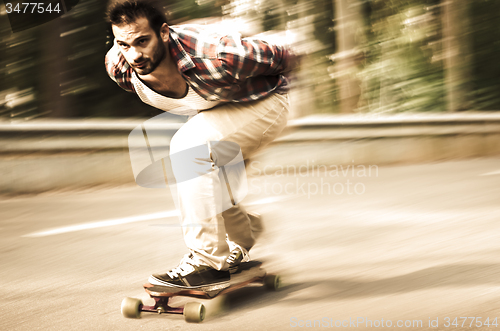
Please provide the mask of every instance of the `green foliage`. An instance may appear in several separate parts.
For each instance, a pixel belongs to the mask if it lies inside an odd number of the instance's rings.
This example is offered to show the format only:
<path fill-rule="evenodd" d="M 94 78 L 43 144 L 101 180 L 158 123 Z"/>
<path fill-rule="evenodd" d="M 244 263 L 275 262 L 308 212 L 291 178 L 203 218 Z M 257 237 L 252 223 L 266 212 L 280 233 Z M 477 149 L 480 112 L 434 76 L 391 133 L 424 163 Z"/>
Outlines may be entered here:
<path fill-rule="evenodd" d="M 339 74 L 349 77 L 359 83 L 361 90 L 356 112 L 384 113 L 438 111 L 446 110 L 445 95 L 442 8 L 445 0 L 343 0 L 351 6 L 359 6 L 360 21 L 356 28 L 356 48 L 348 55 L 355 57 L 355 65 L 339 71 L 338 58 L 337 43 L 335 0 L 275 0 L 261 1 L 253 0 L 249 5 L 252 18 L 259 21 L 258 25 L 266 30 L 292 29 L 303 37 L 300 41 L 303 57 L 297 86 L 311 90 L 314 95 L 315 112 L 338 112 L 339 99 Z M 8 33 L 8 22 L 3 15 L 0 20 L 0 117 L 32 118 L 39 116 L 86 117 L 117 116 L 153 116 L 161 112 L 143 104 L 134 94 L 125 93 L 108 78 L 104 69 L 104 55 L 111 46 L 112 34 L 103 18 L 107 0 L 82 0 L 68 14 L 52 22 L 14 34 Z M 500 2 L 496 0 L 471 0 L 469 12 L 471 49 L 469 57 L 472 67 L 470 81 L 455 83 L 465 86 L 468 82 L 475 110 L 500 110 L 500 62 L 495 58 L 500 52 Z M 227 0 L 170 0 L 164 4 L 170 23 L 175 24 L 194 19 L 223 16 L 225 8 L 233 8 L 238 2 Z"/>
<path fill-rule="evenodd" d="M 475 108 L 478 110 L 499 110 L 500 108 L 500 77 L 500 62 L 497 57 L 500 52 L 500 29 L 498 23 L 500 20 L 500 2 L 496 0 L 482 0 L 471 3 L 471 31 L 472 37 L 474 62 L 473 73 L 473 80 L 475 95 Z"/>
<path fill-rule="evenodd" d="M 178 24 L 190 20 L 209 17 L 218 17 L 222 15 L 220 1 L 212 0 L 171 0 L 166 3 L 165 9 L 167 10 L 167 16 L 169 23 L 174 24 Z"/>
<path fill-rule="evenodd" d="M 388 112 L 421 111 L 438 110 L 444 109 L 444 80 L 440 41 L 440 33 L 441 27 L 438 1 L 406 0 L 374 0 L 369 3 L 371 14 L 367 21 L 366 40 L 361 46 L 362 50 L 366 57 L 365 64 L 357 75 L 362 82 L 362 98 L 360 111 L 381 113 Z"/>

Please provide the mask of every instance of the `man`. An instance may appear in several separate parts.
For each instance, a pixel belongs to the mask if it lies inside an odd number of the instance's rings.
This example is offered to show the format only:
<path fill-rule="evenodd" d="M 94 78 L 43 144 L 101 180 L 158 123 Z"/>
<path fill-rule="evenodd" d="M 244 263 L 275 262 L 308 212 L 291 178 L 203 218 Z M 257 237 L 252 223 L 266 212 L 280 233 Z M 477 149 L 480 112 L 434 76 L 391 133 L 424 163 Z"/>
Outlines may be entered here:
<path fill-rule="evenodd" d="M 202 154 L 184 162 L 215 168 L 218 158 L 212 147 L 213 142 L 230 142 L 238 145 L 245 159 L 270 142 L 284 129 L 289 107 L 287 95 L 288 84 L 284 74 L 289 69 L 290 55 L 285 48 L 252 38 L 242 39 L 238 36 L 217 34 L 206 27 L 193 25 L 169 26 L 160 6 L 151 0 L 119 0 L 109 3 L 107 14 L 115 38 L 114 45 L 106 56 L 106 68 L 109 75 L 120 87 L 139 96 L 143 102 L 173 114 L 194 115 L 173 137 L 170 144 L 170 156 L 202 145 Z M 216 170 L 207 175 L 196 177 L 178 184 L 178 201 L 185 242 L 189 250 L 177 267 L 165 273 L 150 276 L 149 282 L 156 285 L 207 290 L 222 289 L 229 286 L 230 269 L 234 270 L 240 262 L 248 260 L 248 252 L 255 243 L 256 233 L 255 218 L 237 204 L 226 210 L 221 211 L 216 192 L 222 187 Z"/>

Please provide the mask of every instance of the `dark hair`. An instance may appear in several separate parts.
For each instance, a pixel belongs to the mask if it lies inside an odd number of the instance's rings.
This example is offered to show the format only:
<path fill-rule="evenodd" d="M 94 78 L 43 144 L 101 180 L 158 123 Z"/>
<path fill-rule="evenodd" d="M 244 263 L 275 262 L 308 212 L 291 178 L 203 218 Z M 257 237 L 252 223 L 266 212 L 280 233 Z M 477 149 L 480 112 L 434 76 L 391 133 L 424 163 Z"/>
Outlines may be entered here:
<path fill-rule="evenodd" d="M 112 0 L 108 5 L 106 13 L 106 21 L 112 25 L 129 24 L 134 22 L 139 18 L 144 17 L 148 20 L 151 27 L 158 36 L 160 33 L 160 29 L 163 23 L 167 23 L 166 17 L 163 11 L 163 7 L 155 0 Z"/>

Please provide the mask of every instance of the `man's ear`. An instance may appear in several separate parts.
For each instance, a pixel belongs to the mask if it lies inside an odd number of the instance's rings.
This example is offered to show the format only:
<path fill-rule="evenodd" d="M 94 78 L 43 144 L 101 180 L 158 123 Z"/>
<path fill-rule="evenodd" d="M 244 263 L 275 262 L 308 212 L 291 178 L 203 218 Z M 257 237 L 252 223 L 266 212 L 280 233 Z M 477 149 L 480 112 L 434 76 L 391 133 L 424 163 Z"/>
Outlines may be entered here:
<path fill-rule="evenodd" d="M 168 23 L 163 23 L 163 24 L 160 29 L 160 35 L 163 42 L 167 42 L 169 39 L 169 28 L 167 24 Z"/>

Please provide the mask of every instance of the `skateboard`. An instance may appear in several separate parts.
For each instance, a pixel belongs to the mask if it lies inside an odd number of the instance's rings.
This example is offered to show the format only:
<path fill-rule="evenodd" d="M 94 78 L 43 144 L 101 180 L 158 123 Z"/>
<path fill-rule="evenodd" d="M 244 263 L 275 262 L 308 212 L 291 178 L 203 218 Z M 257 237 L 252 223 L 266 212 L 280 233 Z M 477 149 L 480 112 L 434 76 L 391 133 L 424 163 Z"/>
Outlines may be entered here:
<path fill-rule="evenodd" d="M 257 261 L 243 262 L 239 267 L 236 273 L 231 274 L 230 286 L 221 290 L 207 291 L 177 288 L 154 285 L 147 283 L 143 285 L 144 289 L 155 301 L 154 306 L 150 306 L 144 305 L 140 299 L 126 297 L 122 302 L 121 309 L 122 314 L 128 318 L 140 318 L 142 312 L 155 312 L 159 314 L 165 313 L 170 314 L 183 314 L 186 322 L 197 323 L 201 322 L 205 319 L 206 313 L 206 308 L 201 302 L 187 302 L 184 306 L 178 307 L 169 306 L 169 300 L 174 297 L 189 297 L 201 299 L 212 299 L 218 296 L 224 295 L 254 283 L 259 283 L 271 290 L 279 290 L 281 283 L 280 276 L 269 274 L 262 268 L 262 262 Z"/>

